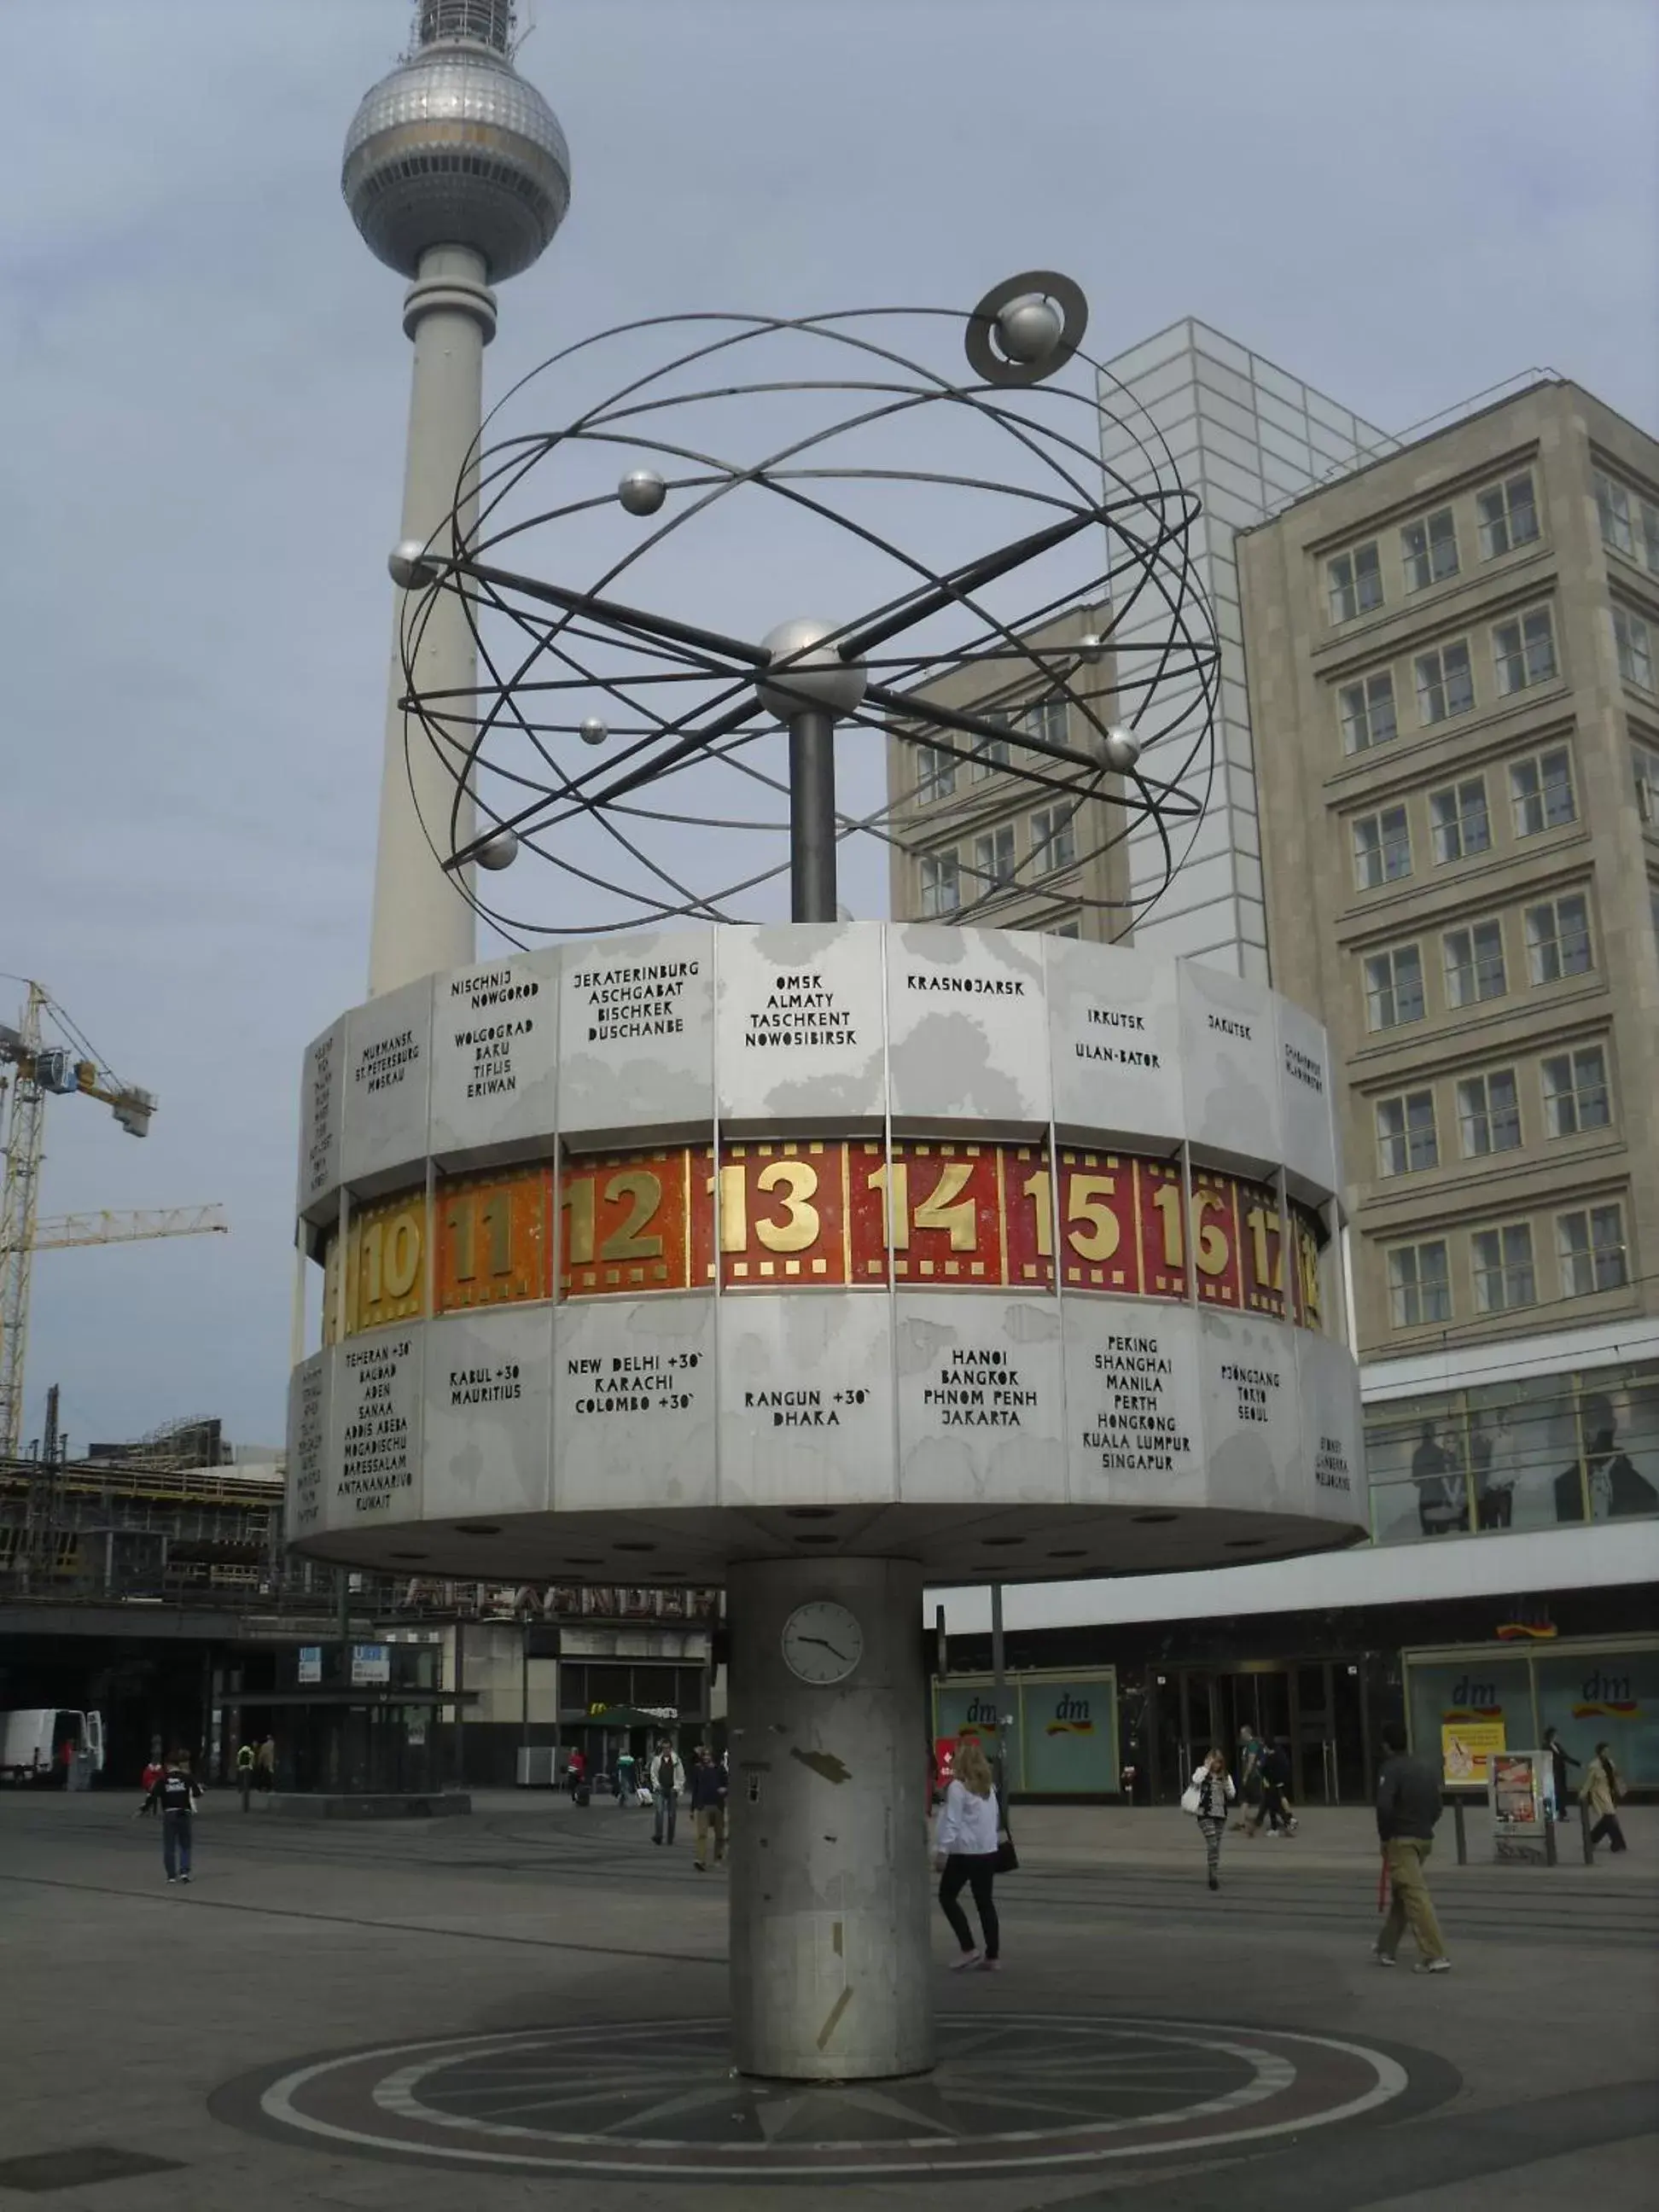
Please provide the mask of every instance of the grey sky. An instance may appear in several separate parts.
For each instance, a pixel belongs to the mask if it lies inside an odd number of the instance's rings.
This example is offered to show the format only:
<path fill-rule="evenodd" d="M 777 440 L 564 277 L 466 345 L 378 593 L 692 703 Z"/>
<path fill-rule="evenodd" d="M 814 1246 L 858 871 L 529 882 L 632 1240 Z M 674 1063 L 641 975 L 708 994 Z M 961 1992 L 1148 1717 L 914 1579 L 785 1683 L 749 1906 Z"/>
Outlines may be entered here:
<path fill-rule="evenodd" d="M 0 0 L 12 88 L 0 159 L 0 489 L 5 515 L 6 777 L 0 786 L 0 967 L 44 979 L 115 1065 L 163 1102 L 143 1147 L 86 1101 L 58 1101 L 50 1116 L 45 1208 L 225 1201 L 232 1239 L 48 1255 L 37 1264 L 27 1432 L 57 1378 L 72 1438 L 130 1434 L 178 1414 L 220 1411 L 238 1438 L 279 1437 L 288 1352 L 296 1073 L 304 1042 L 362 991 L 406 374 L 398 279 L 367 255 L 337 197 L 339 144 L 356 100 L 406 37 L 408 0 Z M 1400 428 L 1533 365 L 1571 374 L 1647 428 L 1659 422 L 1654 272 L 1659 263 L 1659 15 L 1645 0 L 1428 0 L 1376 8 L 1350 0 L 542 0 L 523 60 L 568 129 L 576 181 L 568 226 L 539 268 L 504 289 L 491 390 L 573 337 L 630 316 L 719 305 L 787 312 L 893 301 L 969 305 L 996 278 L 1033 263 L 1073 272 L 1091 299 L 1091 351 L 1106 355 L 1195 313 L 1383 425 Z"/>

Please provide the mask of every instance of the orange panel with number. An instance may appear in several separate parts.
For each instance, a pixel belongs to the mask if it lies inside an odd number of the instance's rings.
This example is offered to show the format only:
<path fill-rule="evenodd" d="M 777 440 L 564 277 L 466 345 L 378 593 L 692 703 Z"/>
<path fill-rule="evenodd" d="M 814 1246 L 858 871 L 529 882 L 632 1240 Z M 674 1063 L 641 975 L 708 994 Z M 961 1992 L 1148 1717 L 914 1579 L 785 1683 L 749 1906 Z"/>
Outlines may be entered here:
<path fill-rule="evenodd" d="M 1325 1240 L 1322 1223 L 1311 1210 L 1292 1200 L 1291 1206 L 1295 1263 L 1292 1271 L 1295 1319 L 1298 1324 L 1317 1332 L 1324 1328 L 1321 1255 Z"/>
<path fill-rule="evenodd" d="M 375 1202 L 352 1215 L 347 1234 L 343 1334 L 349 1335 L 423 1315 L 426 1310 L 427 1204 L 424 1189 Z"/>
<path fill-rule="evenodd" d="M 1286 1291 L 1285 1243 L 1277 1192 L 1249 1182 L 1237 1185 L 1237 1225 L 1243 1303 L 1246 1310 L 1283 1318 L 1289 1310 Z"/>
<path fill-rule="evenodd" d="M 1187 1300 L 1190 1291 L 1182 1179 L 1179 1164 L 1141 1159 L 1135 1165 L 1143 1296 Z"/>
<path fill-rule="evenodd" d="M 1139 1295 L 1140 1266 L 1137 1249 L 1134 1163 L 1117 1152 L 1065 1147 L 1060 1151 L 1060 1230 L 1061 1279 L 1065 1288 Z"/>
<path fill-rule="evenodd" d="M 1034 1291 L 1051 1291 L 1054 1286 L 1054 1187 L 1047 1146 L 1006 1145 L 999 1148 L 998 1157 L 1002 1190 L 1006 1279 L 1011 1286 Z"/>
<path fill-rule="evenodd" d="M 690 1154 L 684 1148 L 568 1160 L 559 1171 L 558 1284 L 561 1297 L 602 1295 L 635 1296 L 689 1288 L 692 1238 Z"/>
<path fill-rule="evenodd" d="M 1211 1170 L 1193 1170 L 1190 1203 L 1190 1239 L 1197 1275 L 1199 1302 L 1238 1308 L 1243 1305 L 1243 1282 L 1238 1247 L 1237 1186 L 1233 1178 Z"/>
<path fill-rule="evenodd" d="M 439 1312 L 468 1310 L 505 1303 L 544 1299 L 550 1296 L 550 1175 L 540 1167 L 495 1172 L 441 1182 L 436 1192 L 436 1303 Z"/>
<path fill-rule="evenodd" d="M 738 1290 L 847 1285 L 849 1280 L 849 1146 L 839 1141 L 802 1139 L 726 1146 L 720 1155 L 717 1212 L 722 1288 Z"/>

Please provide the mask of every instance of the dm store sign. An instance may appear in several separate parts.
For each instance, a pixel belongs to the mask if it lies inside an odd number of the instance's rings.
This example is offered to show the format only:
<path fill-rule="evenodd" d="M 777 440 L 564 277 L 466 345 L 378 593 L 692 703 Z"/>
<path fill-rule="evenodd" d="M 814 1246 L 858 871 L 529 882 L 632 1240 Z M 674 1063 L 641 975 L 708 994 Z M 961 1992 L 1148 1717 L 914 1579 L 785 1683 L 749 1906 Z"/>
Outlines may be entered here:
<path fill-rule="evenodd" d="M 1110 1675 L 1026 1683 L 1023 1691 L 1025 1790 L 1036 1795 L 1097 1794 L 1115 1790 L 1117 1784 L 1115 1684 Z"/>

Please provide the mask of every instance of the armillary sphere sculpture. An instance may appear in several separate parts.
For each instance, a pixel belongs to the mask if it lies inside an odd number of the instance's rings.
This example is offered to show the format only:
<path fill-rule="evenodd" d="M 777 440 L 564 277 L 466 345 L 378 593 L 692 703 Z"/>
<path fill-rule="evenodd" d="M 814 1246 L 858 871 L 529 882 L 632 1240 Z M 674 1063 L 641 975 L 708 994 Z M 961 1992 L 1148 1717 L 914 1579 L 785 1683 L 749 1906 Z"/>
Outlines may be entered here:
<path fill-rule="evenodd" d="M 914 796 L 1001 773 L 1029 787 L 1045 836 L 957 890 L 956 918 L 989 921 L 1042 884 L 1058 836 L 1076 870 L 1066 907 L 1112 910 L 1108 934 L 1123 934 L 1163 892 L 1191 843 L 1209 790 L 1218 653 L 1188 554 L 1199 508 L 1144 413 L 1134 480 L 1101 463 L 1099 368 L 1079 351 L 1087 312 L 1079 288 L 1057 273 L 1030 271 L 994 288 L 968 316 L 941 310 L 856 311 L 790 319 L 738 314 L 676 316 L 624 325 L 566 349 L 524 380 L 491 416 L 446 523 L 428 544 L 401 544 L 390 565 L 404 590 L 405 744 L 434 747 L 453 785 L 449 818 L 423 823 L 434 853 L 463 895 L 511 943 L 547 933 L 592 934 L 676 919 L 776 918 L 786 869 L 793 921 L 836 919 L 838 852 L 861 840 L 920 851 L 928 832 Z M 441 593 L 459 594 L 477 642 L 477 684 L 438 689 L 422 672 L 422 634 Z M 550 911 L 521 912 L 493 884 L 526 849 L 551 865 L 558 888 Z M 575 407 L 560 429 L 500 434 L 503 414 L 554 388 Z M 902 347 L 953 331 L 968 366 L 933 367 Z M 885 744 L 857 745 L 857 732 L 901 740 L 915 773 L 887 776 Z"/>

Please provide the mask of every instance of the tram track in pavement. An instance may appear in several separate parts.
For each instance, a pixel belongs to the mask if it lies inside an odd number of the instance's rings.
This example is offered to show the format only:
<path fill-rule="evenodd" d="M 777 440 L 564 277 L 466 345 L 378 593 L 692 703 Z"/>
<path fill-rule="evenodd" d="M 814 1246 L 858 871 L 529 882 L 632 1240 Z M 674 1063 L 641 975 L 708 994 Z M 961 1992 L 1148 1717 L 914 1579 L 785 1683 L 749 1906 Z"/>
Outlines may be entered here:
<path fill-rule="evenodd" d="M 463 1838 L 447 1822 L 420 1831 L 374 1825 L 342 1835 L 326 1824 L 295 1824 L 228 1811 L 203 1821 L 202 1844 L 224 1850 L 228 1863 L 336 1867 L 343 1871 L 482 1878 L 664 1894 L 719 1895 L 719 1885 L 695 1874 L 688 1837 L 668 1850 L 653 1849 L 643 1819 L 623 1834 L 540 1828 L 528 1833 L 509 1817 L 486 1818 Z M 998 1888 L 1004 1917 L 1079 1924 L 1158 1921 L 1187 1924 L 1244 1909 L 1255 1926 L 1286 1929 L 1351 1927 L 1372 1891 L 1372 1866 L 1297 1865 L 1285 1860 L 1239 1859 L 1224 1866 L 1224 1887 L 1213 1903 L 1202 1887 L 1202 1863 L 1050 1864 L 1030 1857 Z M 1596 1892 L 1582 1883 L 1552 1893 L 1548 1869 L 1457 1867 L 1449 1861 L 1435 1869 L 1437 1901 L 1462 1940 L 1512 1940 L 1518 1929 L 1543 1942 L 1610 1948 L 1659 1941 L 1659 1886 L 1644 1882 Z M 11 1832 L 51 1845 L 59 1869 L 76 1844 L 103 1851 L 134 1829 L 125 1812 L 69 1828 L 47 1815 L 7 1824 Z"/>

